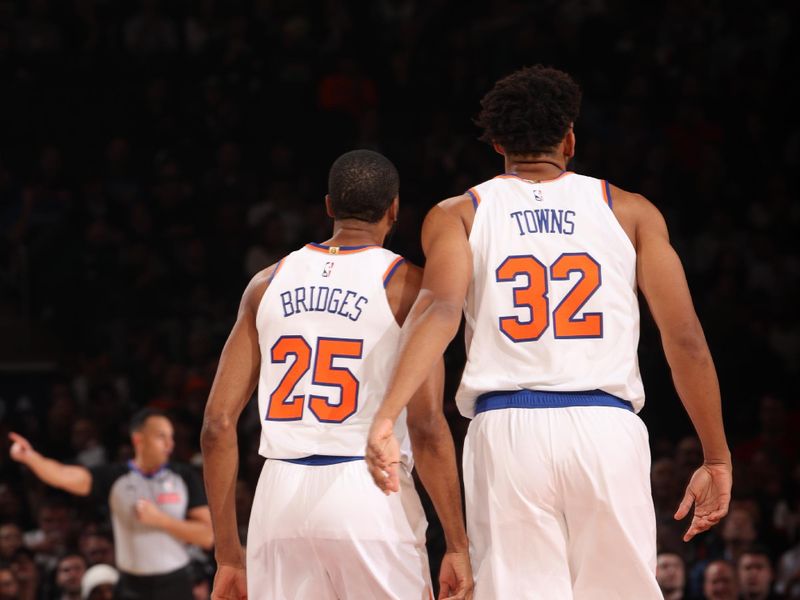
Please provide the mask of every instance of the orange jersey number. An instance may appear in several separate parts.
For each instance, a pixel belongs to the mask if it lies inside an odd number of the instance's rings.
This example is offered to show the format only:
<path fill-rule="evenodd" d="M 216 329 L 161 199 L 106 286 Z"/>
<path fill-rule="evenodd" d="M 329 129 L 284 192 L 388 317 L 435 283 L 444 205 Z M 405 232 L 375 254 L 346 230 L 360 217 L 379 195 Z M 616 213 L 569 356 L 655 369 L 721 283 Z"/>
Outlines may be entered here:
<path fill-rule="evenodd" d="M 358 359 L 362 357 L 363 340 L 328 338 L 318 338 L 313 371 L 313 384 L 338 388 L 340 397 L 338 403 L 332 403 L 330 397 L 309 395 L 309 407 L 318 420 L 324 422 L 341 423 L 357 411 L 359 383 L 349 368 L 334 365 L 334 360 L 338 358 Z M 305 394 L 293 394 L 294 389 L 311 366 L 312 358 L 311 348 L 304 338 L 297 336 L 281 336 L 271 350 L 271 359 L 273 363 L 285 363 L 289 355 L 294 356 L 293 363 L 270 396 L 266 419 L 286 421 L 298 420 L 302 418 L 305 401 Z"/>
<path fill-rule="evenodd" d="M 601 266 L 587 253 L 561 254 L 549 269 L 549 280 L 554 281 L 568 280 L 573 273 L 578 273 L 580 278 L 553 312 L 554 338 L 559 339 L 590 338 L 603 337 L 603 313 L 586 313 L 577 317 L 580 310 L 601 285 Z M 502 333 L 515 342 L 525 342 L 538 340 L 550 324 L 548 289 L 548 269 L 532 255 L 507 257 L 496 270 L 496 281 L 501 282 L 515 281 L 517 277 L 524 276 L 527 280 L 525 284 L 513 288 L 514 306 L 528 308 L 531 316 L 528 320 L 521 320 L 516 316 L 503 316 L 499 318 L 499 327 Z"/>

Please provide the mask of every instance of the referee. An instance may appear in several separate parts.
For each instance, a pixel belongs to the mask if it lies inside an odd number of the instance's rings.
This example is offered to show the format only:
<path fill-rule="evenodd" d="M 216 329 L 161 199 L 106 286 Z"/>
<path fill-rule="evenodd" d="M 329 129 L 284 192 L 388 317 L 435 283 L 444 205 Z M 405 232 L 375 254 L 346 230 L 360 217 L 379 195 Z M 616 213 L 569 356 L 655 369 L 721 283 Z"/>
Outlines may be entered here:
<path fill-rule="evenodd" d="M 189 465 L 168 463 L 173 447 L 173 426 L 163 412 L 145 408 L 133 417 L 130 428 L 135 457 L 126 464 L 119 463 L 91 468 L 64 464 L 38 454 L 26 439 L 15 433 L 8 435 L 13 442 L 10 452 L 12 458 L 30 468 L 37 477 L 47 484 L 80 496 L 89 496 L 108 502 L 115 539 L 116 560 L 120 575 L 114 596 L 119 600 L 192 600 L 191 577 L 187 544 L 193 544 L 209 550 L 214 543 L 209 510 L 201 479 Z"/>

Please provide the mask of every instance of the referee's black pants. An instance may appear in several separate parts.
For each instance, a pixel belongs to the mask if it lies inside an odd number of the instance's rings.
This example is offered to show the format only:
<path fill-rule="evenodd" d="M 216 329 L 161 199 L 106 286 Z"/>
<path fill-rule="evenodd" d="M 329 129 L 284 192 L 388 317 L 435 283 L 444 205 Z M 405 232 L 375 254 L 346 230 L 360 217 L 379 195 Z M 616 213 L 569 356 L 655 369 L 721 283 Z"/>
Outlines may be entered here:
<path fill-rule="evenodd" d="M 146 576 L 136 575 L 120 572 L 120 577 L 115 589 L 114 596 L 115 600 L 192 600 L 192 582 L 189 567 L 184 567 L 175 571 L 157 575 Z"/>

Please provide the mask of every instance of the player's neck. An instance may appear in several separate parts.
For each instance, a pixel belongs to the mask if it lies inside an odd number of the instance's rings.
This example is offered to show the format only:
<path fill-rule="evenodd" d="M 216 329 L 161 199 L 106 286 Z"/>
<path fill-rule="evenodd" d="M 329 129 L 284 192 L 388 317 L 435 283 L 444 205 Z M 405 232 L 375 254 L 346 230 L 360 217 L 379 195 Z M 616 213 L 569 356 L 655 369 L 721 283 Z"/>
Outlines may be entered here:
<path fill-rule="evenodd" d="M 148 476 L 153 474 L 160 470 L 163 464 L 157 464 L 153 465 L 146 463 L 139 457 L 135 457 L 130 461 L 136 469 L 143 474 Z"/>
<path fill-rule="evenodd" d="M 549 154 L 545 155 L 515 156 L 505 156 L 505 172 L 508 174 L 514 174 L 521 178 L 536 181 L 540 181 L 558 178 L 566 169 L 566 159 L 562 156 Z"/>
<path fill-rule="evenodd" d="M 344 219 L 334 221 L 334 228 L 332 237 L 324 243 L 325 245 L 338 246 L 348 246 L 383 245 L 386 233 L 382 223 L 369 223 L 353 219 Z"/>

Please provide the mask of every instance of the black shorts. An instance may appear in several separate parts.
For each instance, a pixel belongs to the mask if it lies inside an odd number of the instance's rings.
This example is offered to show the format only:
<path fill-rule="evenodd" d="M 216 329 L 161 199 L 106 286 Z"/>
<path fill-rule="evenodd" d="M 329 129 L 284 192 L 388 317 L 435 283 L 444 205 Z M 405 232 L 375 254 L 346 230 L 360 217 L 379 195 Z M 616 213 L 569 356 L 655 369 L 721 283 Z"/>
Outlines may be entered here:
<path fill-rule="evenodd" d="M 187 566 L 175 571 L 163 574 L 147 576 L 136 575 L 120 572 L 120 577 L 115 589 L 114 600 L 192 600 L 192 580 L 190 570 Z"/>

